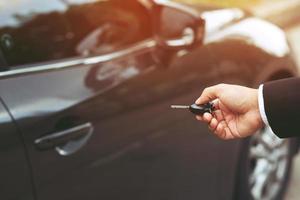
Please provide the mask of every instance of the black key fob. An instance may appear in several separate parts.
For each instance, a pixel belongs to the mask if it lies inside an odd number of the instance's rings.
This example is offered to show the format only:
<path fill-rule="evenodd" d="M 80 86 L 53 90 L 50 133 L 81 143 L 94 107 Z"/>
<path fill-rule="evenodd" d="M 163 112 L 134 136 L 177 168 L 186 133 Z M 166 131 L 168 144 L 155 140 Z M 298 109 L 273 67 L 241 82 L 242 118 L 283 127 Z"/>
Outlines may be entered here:
<path fill-rule="evenodd" d="M 214 110 L 213 103 L 209 103 L 201 105 L 194 104 L 190 106 L 189 105 L 189 109 L 193 114 L 198 115 L 202 115 L 207 112 L 212 114 L 213 110 Z"/>

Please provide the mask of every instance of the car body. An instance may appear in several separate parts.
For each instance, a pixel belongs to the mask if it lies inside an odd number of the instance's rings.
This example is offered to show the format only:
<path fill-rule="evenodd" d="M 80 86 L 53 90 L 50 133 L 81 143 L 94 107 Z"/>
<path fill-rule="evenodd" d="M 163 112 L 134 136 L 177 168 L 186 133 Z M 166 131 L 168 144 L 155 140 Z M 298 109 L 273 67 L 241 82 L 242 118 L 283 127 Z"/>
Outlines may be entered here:
<path fill-rule="evenodd" d="M 0 11 L 1 62 L 3 69 L 0 73 L 1 123 L 0 145 L 1 149 L 1 199 L 26 199 L 59 200 L 74 199 L 207 199 L 212 200 L 236 198 L 236 193 L 240 162 L 244 146 L 250 140 L 222 141 L 214 137 L 204 124 L 197 122 L 191 113 L 184 111 L 175 111 L 170 109 L 170 104 L 188 104 L 193 102 L 205 87 L 220 83 L 232 83 L 255 87 L 265 81 L 295 76 L 297 71 L 290 47 L 282 30 L 276 26 L 239 9 L 219 8 L 201 6 L 190 8 L 178 4 L 169 26 L 180 25 L 181 15 L 186 9 L 194 9 L 205 22 L 205 34 L 202 41 L 186 48 L 168 48 L 158 45 L 154 36 L 151 5 L 146 1 L 122 0 L 94 1 L 53 0 L 49 1 L 23 0 L 17 3 L 13 1 L 4 3 Z M 161 5 L 174 8 L 175 3 L 161 1 Z M 293 148 L 296 148 L 297 141 L 293 141 Z"/>

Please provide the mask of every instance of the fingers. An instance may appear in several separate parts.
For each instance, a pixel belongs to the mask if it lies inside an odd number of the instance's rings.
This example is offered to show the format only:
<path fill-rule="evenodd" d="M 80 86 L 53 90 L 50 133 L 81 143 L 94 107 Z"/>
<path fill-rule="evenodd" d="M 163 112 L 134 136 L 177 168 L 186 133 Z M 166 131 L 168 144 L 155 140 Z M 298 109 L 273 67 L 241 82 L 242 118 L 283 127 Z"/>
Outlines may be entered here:
<path fill-rule="evenodd" d="M 226 134 L 225 129 L 226 125 L 225 121 L 221 121 L 216 128 L 214 132 L 218 137 L 224 139 L 225 137 L 225 132 Z"/>
<path fill-rule="evenodd" d="M 221 121 L 218 125 L 214 132 L 215 134 L 215 135 L 224 140 L 232 139 L 234 138 L 233 135 L 230 130 L 225 121 Z"/>
<path fill-rule="evenodd" d="M 206 113 L 202 116 L 196 116 L 197 120 L 202 121 L 207 123 L 210 130 L 218 137 L 224 140 L 233 139 L 234 137 L 226 122 L 225 121 L 223 116 L 220 110 L 218 110 L 214 112 L 214 116 L 209 113 Z"/>
<path fill-rule="evenodd" d="M 219 123 L 217 119 L 216 118 L 212 118 L 212 119 L 209 124 L 209 126 L 210 130 L 214 131 L 217 127 Z"/>
<path fill-rule="evenodd" d="M 204 115 L 202 116 L 196 116 L 196 117 L 198 120 L 206 122 L 208 125 L 210 130 L 214 131 L 217 127 L 219 124 L 219 123 L 218 119 L 213 117 L 212 114 L 208 113 L 204 113 Z"/>
<path fill-rule="evenodd" d="M 199 115 L 196 116 L 196 119 L 200 121 L 207 122 L 205 123 L 210 123 L 210 121 L 211 121 L 213 117 L 212 114 L 208 113 L 204 113 L 203 116 Z"/>
<path fill-rule="evenodd" d="M 211 115 L 213 114 L 208 113 L 204 113 L 204 115 L 202 116 L 196 116 L 197 120 L 206 122 L 208 125 L 210 130 L 214 131 L 216 128 L 218 124 L 218 120 Z"/>
<path fill-rule="evenodd" d="M 197 120 L 202 121 L 203 121 L 203 117 L 199 115 L 197 115 L 196 118 Z"/>
<path fill-rule="evenodd" d="M 212 114 L 208 113 L 204 113 L 203 117 L 203 121 L 207 123 L 211 123 L 209 122 L 211 121 L 213 117 Z"/>
<path fill-rule="evenodd" d="M 216 109 L 213 113 L 213 115 L 209 113 L 204 113 L 204 115 L 202 116 L 196 116 L 197 120 L 202 121 L 208 124 L 209 129 L 218 137 L 224 140 L 233 139 L 234 139 L 234 137 L 232 133 L 225 120 L 224 116 L 222 112 L 219 108 L 219 103 L 218 101 L 214 101 L 215 109 Z"/>
<path fill-rule="evenodd" d="M 204 104 L 209 102 L 218 98 L 219 94 L 219 88 L 220 88 L 222 84 L 220 85 L 212 86 L 205 89 L 203 91 L 201 95 L 196 101 L 195 103 L 198 104 Z"/>
<path fill-rule="evenodd" d="M 219 110 L 220 108 L 219 104 L 219 100 L 217 99 L 216 99 L 212 101 L 213 105 L 213 109 L 215 110 Z"/>
<path fill-rule="evenodd" d="M 221 110 L 215 110 L 213 113 L 215 118 L 219 121 L 225 120 L 224 119 L 224 118 L 223 114 Z"/>
<path fill-rule="evenodd" d="M 223 120 L 219 121 L 215 118 L 212 117 L 210 121 L 208 123 L 207 121 L 209 129 L 218 137 L 222 139 L 229 139 L 230 134 L 230 130 L 227 126 L 227 123 Z M 204 118 L 205 122 L 208 118 L 205 120 Z"/>

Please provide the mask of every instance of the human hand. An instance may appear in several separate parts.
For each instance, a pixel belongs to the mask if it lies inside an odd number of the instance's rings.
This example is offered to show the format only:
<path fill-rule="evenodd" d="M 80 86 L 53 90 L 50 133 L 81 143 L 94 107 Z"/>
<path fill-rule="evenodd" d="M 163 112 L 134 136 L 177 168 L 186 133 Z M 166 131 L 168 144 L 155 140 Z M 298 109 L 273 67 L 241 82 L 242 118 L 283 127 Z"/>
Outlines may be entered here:
<path fill-rule="evenodd" d="M 243 138 L 254 134 L 258 130 L 263 127 L 263 122 L 260 115 L 259 111 L 258 98 L 258 90 L 249 88 L 236 85 L 223 84 L 219 84 L 211 87 L 206 88 L 201 95 L 196 101 L 196 104 L 203 104 L 213 101 L 215 109 L 213 115 L 209 113 L 205 113 L 203 116 L 199 116 L 195 117 L 200 121 L 203 121 L 207 123 L 212 131 L 219 137 L 223 139 L 228 139 Z"/>

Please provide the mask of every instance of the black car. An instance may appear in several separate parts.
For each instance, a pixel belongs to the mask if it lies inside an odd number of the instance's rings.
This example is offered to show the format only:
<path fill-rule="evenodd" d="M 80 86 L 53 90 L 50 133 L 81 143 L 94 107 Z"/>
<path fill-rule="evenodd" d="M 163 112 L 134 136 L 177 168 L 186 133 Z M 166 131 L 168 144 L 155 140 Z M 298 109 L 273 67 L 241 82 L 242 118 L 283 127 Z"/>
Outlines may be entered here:
<path fill-rule="evenodd" d="M 1 99 L 0 110 L 0 155 L 0 191 L 1 199 L 48 200 L 117 200 L 121 199 L 136 200 L 164 200 L 201 199 L 210 200 L 249 199 L 260 200 L 281 199 L 286 188 L 293 155 L 298 151 L 298 139 L 281 140 L 271 134 L 268 127 L 262 129 L 256 136 L 242 140 L 223 142 L 212 135 L 205 124 L 197 122 L 192 114 L 186 111 L 170 110 L 170 104 L 192 104 L 206 86 L 221 83 L 231 83 L 254 87 L 265 81 L 296 76 L 297 70 L 284 32 L 276 26 L 239 9 L 222 8 L 201 5 L 192 7 L 164 0 L 47 0 L 12 0 L 0 2 L 0 95 Z"/>

